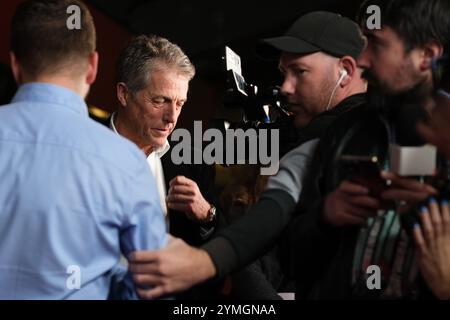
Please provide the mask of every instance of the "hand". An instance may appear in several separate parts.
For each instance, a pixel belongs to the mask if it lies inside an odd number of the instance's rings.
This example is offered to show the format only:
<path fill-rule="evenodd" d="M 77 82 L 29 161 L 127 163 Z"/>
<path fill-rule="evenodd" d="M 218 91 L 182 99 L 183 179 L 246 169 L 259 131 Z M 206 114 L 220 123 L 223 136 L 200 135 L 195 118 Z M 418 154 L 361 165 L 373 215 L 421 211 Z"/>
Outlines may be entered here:
<path fill-rule="evenodd" d="M 416 224 L 413 232 L 416 245 L 421 273 L 428 286 L 435 296 L 441 299 L 450 299 L 450 219 L 449 206 L 447 201 L 443 202 L 440 211 L 438 205 L 435 200 L 431 200 L 428 209 L 424 206 L 421 211 L 421 224 Z"/>
<path fill-rule="evenodd" d="M 381 208 L 381 204 L 379 200 L 370 196 L 368 188 L 348 181 L 343 181 L 337 189 L 326 197 L 324 208 L 324 220 L 329 224 L 336 226 L 359 225 L 366 225 L 368 218 L 376 215 L 376 211 Z"/>
<path fill-rule="evenodd" d="M 381 194 L 381 199 L 386 200 L 390 200 L 404 202 L 400 209 L 401 212 L 409 211 L 412 207 L 425 200 L 429 197 L 437 194 L 438 193 L 436 189 L 429 185 L 422 183 L 418 180 L 405 177 L 401 177 L 391 172 L 382 171 L 382 177 L 387 180 L 390 180 L 390 188 L 382 193 Z"/>
<path fill-rule="evenodd" d="M 183 176 L 178 176 L 171 180 L 169 184 L 170 186 L 166 200 L 168 208 L 184 212 L 192 220 L 201 222 L 207 218 L 211 205 L 205 200 L 200 191 L 197 184 L 194 181 Z"/>
<path fill-rule="evenodd" d="M 129 258 L 129 270 L 133 275 L 133 279 L 137 287 L 137 292 L 140 297 L 144 299 L 153 299 L 185 290 L 195 285 L 215 276 L 216 272 L 215 266 L 206 251 L 187 245 L 183 240 L 176 238 L 170 236 L 168 246 L 158 251 L 137 251 L 132 253 Z M 150 285 L 152 289 L 142 289 Z"/>

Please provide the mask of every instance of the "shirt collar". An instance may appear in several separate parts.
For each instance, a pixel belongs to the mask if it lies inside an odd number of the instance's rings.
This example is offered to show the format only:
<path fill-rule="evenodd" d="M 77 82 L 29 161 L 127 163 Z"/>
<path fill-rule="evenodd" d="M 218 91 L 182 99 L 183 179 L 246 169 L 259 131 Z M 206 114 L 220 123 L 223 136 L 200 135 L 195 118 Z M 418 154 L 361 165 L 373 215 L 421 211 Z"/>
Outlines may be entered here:
<path fill-rule="evenodd" d="M 88 116 L 88 108 L 83 98 L 75 92 L 62 86 L 48 83 L 32 82 L 20 86 L 11 103 L 18 102 L 24 102 L 29 101 L 60 105 L 82 115 Z"/>
<path fill-rule="evenodd" d="M 166 140 L 164 145 L 162 147 L 158 148 L 151 153 L 147 158 L 148 158 L 154 154 L 159 158 L 161 158 L 164 154 L 168 152 L 170 148 L 170 145 L 167 140 Z M 110 127 L 116 134 L 120 135 L 115 126 L 114 121 L 116 116 L 116 112 L 115 112 L 111 115 L 110 120 Z"/>

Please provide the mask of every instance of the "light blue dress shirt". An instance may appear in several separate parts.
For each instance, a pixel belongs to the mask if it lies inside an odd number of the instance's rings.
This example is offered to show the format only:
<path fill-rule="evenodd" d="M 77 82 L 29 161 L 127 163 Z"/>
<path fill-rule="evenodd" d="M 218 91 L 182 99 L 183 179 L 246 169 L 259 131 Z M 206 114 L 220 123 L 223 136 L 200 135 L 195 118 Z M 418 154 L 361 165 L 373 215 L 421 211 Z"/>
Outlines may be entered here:
<path fill-rule="evenodd" d="M 89 119 L 86 104 L 75 92 L 59 86 L 41 83 L 30 83 L 20 87 L 11 104 L 0 107 L 0 299 L 104 299 L 108 297 L 111 278 L 117 270 L 121 253 L 126 256 L 134 250 L 152 250 L 162 248 L 166 243 L 166 229 L 155 183 L 143 153 L 131 142 L 117 135 L 107 128 Z"/>

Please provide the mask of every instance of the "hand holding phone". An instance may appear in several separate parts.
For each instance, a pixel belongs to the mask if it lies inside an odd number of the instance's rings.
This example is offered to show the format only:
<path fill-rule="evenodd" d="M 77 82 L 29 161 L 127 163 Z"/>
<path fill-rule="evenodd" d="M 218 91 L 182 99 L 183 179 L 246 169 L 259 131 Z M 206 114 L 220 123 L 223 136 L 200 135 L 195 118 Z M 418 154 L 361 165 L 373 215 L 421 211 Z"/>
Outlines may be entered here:
<path fill-rule="evenodd" d="M 370 192 L 369 194 L 374 197 L 380 198 L 381 193 L 389 189 L 389 184 L 381 175 L 381 168 L 377 157 L 373 156 L 366 156 L 344 155 L 339 158 L 344 170 L 346 179 L 355 183 L 359 184 L 368 188 Z"/>

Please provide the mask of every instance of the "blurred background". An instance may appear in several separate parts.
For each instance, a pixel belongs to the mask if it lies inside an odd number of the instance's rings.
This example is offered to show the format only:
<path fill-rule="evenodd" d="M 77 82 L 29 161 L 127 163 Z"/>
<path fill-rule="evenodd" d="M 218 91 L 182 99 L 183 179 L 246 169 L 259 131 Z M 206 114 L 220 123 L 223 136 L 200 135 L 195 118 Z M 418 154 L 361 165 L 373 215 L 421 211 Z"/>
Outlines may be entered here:
<path fill-rule="evenodd" d="M 282 83 L 277 67 L 277 62 L 260 60 L 255 54 L 254 48 L 260 38 L 281 35 L 301 14 L 317 10 L 328 10 L 353 18 L 362 0 L 328 0 L 302 1 L 282 0 L 272 1 L 240 0 L 219 1 L 159 0 L 85 0 L 93 15 L 97 33 L 97 46 L 100 56 L 99 74 L 87 100 L 88 104 L 109 112 L 113 111 L 117 106 L 115 94 L 115 63 L 121 50 L 134 34 L 156 34 L 165 37 L 179 45 L 190 57 L 197 69 L 197 75 L 191 83 L 188 102 L 184 108 L 177 126 L 192 129 L 194 120 L 202 120 L 205 124 L 213 117 L 234 118 L 236 112 L 223 107 L 225 88 L 225 73 L 220 59 L 226 44 L 241 57 L 243 75 L 246 81 L 254 84 L 261 88 Z M 1 0 L 0 8 L 0 85 L 6 96 L 0 104 L 7 103 L 8 96 L 14 93 L 14 84 L 9 73 L 9 38 L 11 17 L 20 0 Z"/>

